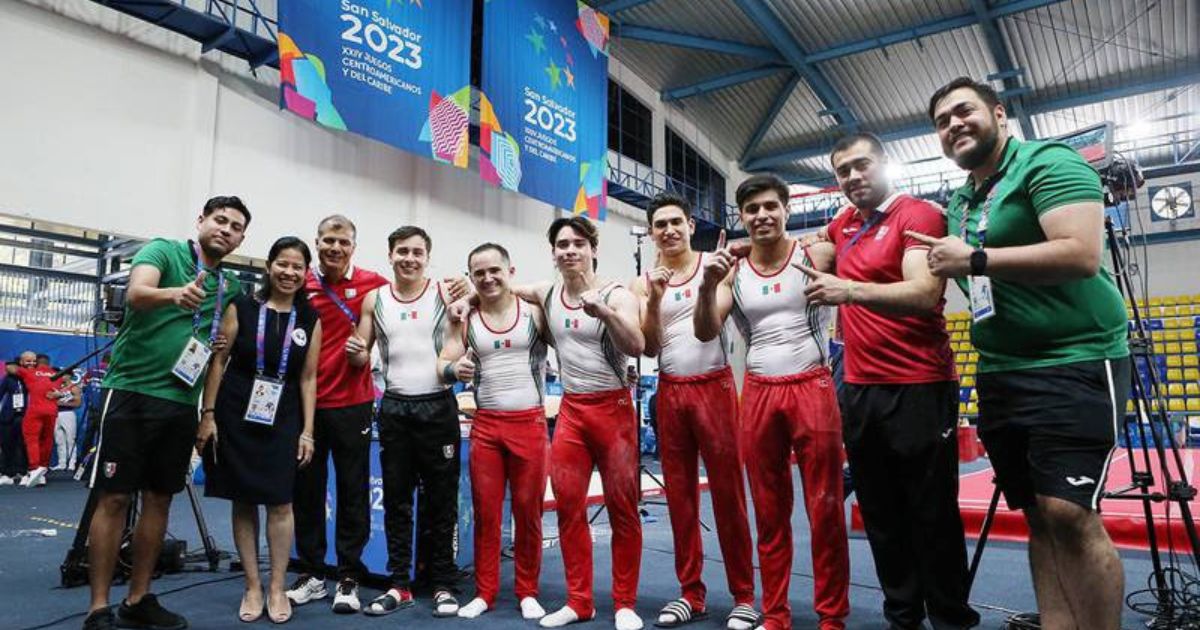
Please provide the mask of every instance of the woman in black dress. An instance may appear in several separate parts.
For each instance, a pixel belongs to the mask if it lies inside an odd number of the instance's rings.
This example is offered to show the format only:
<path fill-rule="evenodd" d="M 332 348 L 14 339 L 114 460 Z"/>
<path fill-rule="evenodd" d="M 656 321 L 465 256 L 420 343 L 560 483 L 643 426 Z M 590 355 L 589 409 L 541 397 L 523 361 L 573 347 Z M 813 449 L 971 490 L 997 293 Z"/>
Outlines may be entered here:
<path fill-rule="evenodd" d="M 256 294 L 238 296 L 222 316 L 220 333 L 232 342 L 214 355 L 205 386 L 197 446 L 204 457 L 207 496 L 232 499 L 232 523 L 235 542 L 244 569 L 246 583 L 238 617 L 244 622 L 256 621 L 263 613 L 264 599 L 258 565 L 259 505 L 266 505 L 271 577 L 265 605 L 271 621 L 281 624 L 291 618 L 291 606 L 285 595 L 285 575 L 294 532 L 292 508 L 293 486 L 297 466 L 307 465 L 312 456 L 317 362 L 321 341 L 321 328 L 317 312 L 308 304 L 303 288 L 311 254 L 305 242 L 293 236 L 278 239 L 269 251 L 264 287 Z"/>

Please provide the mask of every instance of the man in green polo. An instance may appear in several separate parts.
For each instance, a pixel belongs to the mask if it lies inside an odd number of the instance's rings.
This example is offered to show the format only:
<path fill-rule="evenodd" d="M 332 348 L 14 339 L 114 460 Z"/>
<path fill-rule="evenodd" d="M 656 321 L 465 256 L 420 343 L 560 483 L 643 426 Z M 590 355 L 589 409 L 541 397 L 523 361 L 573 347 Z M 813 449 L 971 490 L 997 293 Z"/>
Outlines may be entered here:
<path fill-rule="evenodd" d="M 222 311 L 241 290 L 236 276 L 222 268 L 221 261 L 241 244 L 251 217 L 243 202 L 233 195 L 210 198 L 196 219 L 197 234 L 194 240 L 155 239 L 144 245 L 132 259 L 125 321 L 118 334 L 104 383 L 99 440 L 90 479 L 98 498 L 89 529 L 89 574 L 91 601 L 83 630 L 106 630 L 113 627 L 179 630 L 187 628 L 186 618 L 163 607 L 149 589 L 166 528 L 172 496 L 184 488 L 199 422 L 197 405 L 214 343 L 227 343 L 216 338 Z M 140 512 L 133 538 L 133 561 L 128 594 L 114 613 L 109 607 L 109 592 L 132 493 L 140 492 Z"/>
<path fill-rule="evenodd" d="M 928 258 L 933 275 L 954 279 L 971 300 L 972 340 L 979 353 L 979 430 L 1010 509 L 1023 509 L 1030 531 L 1030 560 L 1042 627 L 1118 630 L 1124 590 L 1122 564 L 1097 512 L 1131 380 L 1124 304 L 1110 273 L 1103 266 L 1103 197 L 1099 176 L 1076 151 L 1061 143 L 1018 140 L 1010 136 L 1005 109 L 992 87 L 961 77 L 940 88 L 931 98 L 928 111 L 946 156 L 971 174 L 949 203 L 945 239 L 913 234 L 931 247 Z"/>

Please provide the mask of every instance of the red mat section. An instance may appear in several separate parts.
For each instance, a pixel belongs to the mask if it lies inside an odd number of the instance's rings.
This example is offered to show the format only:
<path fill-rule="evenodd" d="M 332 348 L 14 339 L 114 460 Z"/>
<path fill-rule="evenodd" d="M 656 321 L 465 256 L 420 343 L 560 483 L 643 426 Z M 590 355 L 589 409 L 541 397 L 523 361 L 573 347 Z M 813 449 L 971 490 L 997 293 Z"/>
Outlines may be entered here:
<path fill-rule="evenodd" d="M 1148 549 L 1146 521 L 1142 502 L 1122 499 L 1104 499 L 1101 503 L 1102 522 L 1117 546 L 1143 550 Z M 990 467 L 960 476 L 959 504 L 967 537 L 977 538 L 988 509 L 994 487 L 992 483 L 993 470 Z M 1152 515 L 1160 545 L 1165 545 L 1169 533 L 1177 548 L 1188 549 L 1187 538 L 1177 503 L 1158 502 L 1151 504 Z M 1027 541 L 1028 533 L 1021 512 L 1009 510 L 1002 496 L 989 536 L 990 540 Z M 1109 492 L 1122 489 L 1130 484 L 1132 475 L 1127 452 L 1122 449 L 1115 454 L 1111 463 L 1106 487 Z M 1189 483 L 1195 484 L 1199 456 L 1192 449 L 1183 449 L 1181 455 Z M 852 530 L 863 532 L 861 515 L 856 501 L 852 506 L 851 521 Z M 1156 485 L 1151 491 L 1161 491 L 1162 478 L 1160 464 L 1155 459 L 1151 467 Z M 1190 504 L 1193 516 L 1200 515 L 1200 500 L 1194 498 Z M 1138 470 L 1145 470 L 1140 451 L 1134 450 Z M 1169 461 L 1169 469 L 1174 477 L 1179 477 L 1174 461 Z"/>

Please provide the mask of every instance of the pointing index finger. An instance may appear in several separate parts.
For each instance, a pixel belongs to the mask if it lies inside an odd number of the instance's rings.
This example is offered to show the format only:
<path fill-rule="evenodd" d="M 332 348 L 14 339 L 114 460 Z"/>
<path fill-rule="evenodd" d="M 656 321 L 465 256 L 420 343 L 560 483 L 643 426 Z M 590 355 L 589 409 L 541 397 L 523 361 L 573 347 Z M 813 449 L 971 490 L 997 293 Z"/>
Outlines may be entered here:
<path fill-rule="evenodd" d="M 904 235 L 926 245 L 934 246 L 940 243 L 941 239 L 937 238 L 918 232 L 911 230 L 906 230 Z"/>
<path fill-rule="evenodd" d="M 723 229 L 721 229 L 718 238 L 716 247 L 719 251 L 726 247 L 726 231 Z"/>
<path fill-rule="evenodd" d="M 799 270 L 811 279 L 819 279 L 822 274 L 822 272 L 816 270 L 800 262 L 792 262 L 791 266 Z"/>

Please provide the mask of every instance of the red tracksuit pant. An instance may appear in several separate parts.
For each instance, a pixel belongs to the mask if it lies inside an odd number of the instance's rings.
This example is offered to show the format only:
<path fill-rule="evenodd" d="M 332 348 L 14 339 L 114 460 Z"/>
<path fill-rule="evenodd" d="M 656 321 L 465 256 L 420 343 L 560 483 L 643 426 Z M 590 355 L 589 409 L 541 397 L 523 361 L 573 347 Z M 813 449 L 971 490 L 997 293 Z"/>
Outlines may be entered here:
<path fill-rule="evenodd" d="M 593 393 L 564 395 L 551 448 L 551 482 L 557 506 L 557 517 L 568 591 L 568 604 L 582 619 L 590 618 L 594 614 L 592 541 L 586 508 L 589 483 L 593 466 L 598 468 L 603 485 L 604 499 L 612 529 L 612 591 L 615 609 L 633 608 L 636 600 L 640 569 L 642 534 L 638 511 L 638 480 L 637 424 L 629 390 L 621 389 Z"/>
<path fill-rule="evenodd" d="M 547 429 L 543 409 L 537 408 L 523 411 L 500 411 L 478 410 L 473 419 L 469 461 L 475 524 L 474 530 L 476 595 L 492 608 L 499 590 L 499 573 L 503 504 L 506 482 L 511 486 L 512 515 L 515 522 L 515 592 L 518 599 L 537 597 L 542 553 L 542 521 L 548 451 Z"/>
<path fill-rule="evenodd" d="M 22 433 L 27 453 L 30 470 L 42 467 L 49 467 L 51 453 L 54 445 L 54 435 L 57 419 L 57 408 L 53 408 L 48 412 L 28 410 L 22 421 Z"/>
<path fill-rule="evenodd" d="M 747 373 L 743 393 L 742 422 L 742 447 L 756 518 L 765 625 L 768 630 L 790 630 L 791 615 L 788 597 L 793 551 L 791 519 L 794 498 L 790 464 L 790 455 L 794 452 L 799 465 L 810 529 L 814 580 L 814 608 L 820 619 L 820 630 L 840 630 L 848 613 L 849 557 L 842 482 L 842 452 L 841 423 L 832 378 L 827 368 L 819 367 L 796 375 L 769 377 Z"/>
<path fill-rule="evenodd" d="M 735 603 L 754 605 L 753 553 L 748 521 L 742 463 L 738 447 L 737 395 L 731 370 L 727 367 L 707 374 L 683 377 L 661 373 L 657 398 L 659 445 L 674 543 L 675 566 L 683 596 L 697 612 L 705 609 L 706 588 L 701 578 L 704 557 L 699 522 L 698 456 L 703 458 L 711 494 L 717 531 L 729 589 Z"/>

